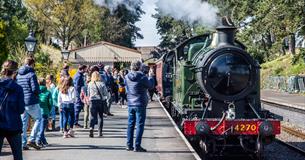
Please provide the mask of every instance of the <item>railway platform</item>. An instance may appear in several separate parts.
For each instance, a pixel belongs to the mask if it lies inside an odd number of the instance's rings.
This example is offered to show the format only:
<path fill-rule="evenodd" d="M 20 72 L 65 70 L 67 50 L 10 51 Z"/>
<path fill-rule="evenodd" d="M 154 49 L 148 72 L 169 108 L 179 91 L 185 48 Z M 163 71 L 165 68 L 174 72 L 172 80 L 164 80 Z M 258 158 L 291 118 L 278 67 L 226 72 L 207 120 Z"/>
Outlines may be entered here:
<path fill-rule="evenodd" d="M 305 96 L 300 95 L 296 94 L 292 94 L 281 92 L 279 92 L 271 90 L 261 90 L 261 100 L 272 103 L 281 104 L 279 105 L 288 106 L 293 108 L 302 109 L 300 110 L 305 110 Z"/>
<path fill-rule="evenodd" d="M 55 132 L 46 132 L 46 136 L 49 144 L 49 146 L 40 150 L 35 150 L 23 151 L 24 160 L 103 160 L 158 160 L 162 159 L 167 160 L 191 160 L 195 159 L 194 155 L 194 151 L 191 151 L 179 134 L 161 106 L 158 102 L 151 102 L 147 108 L 147 116 L 144 133 L 142 141 L 142 146 L 147 149 L 147 152 L 140 152 L 126 151 L 126 138 L 127 116 L 127 108 L 123 108 L 118 105 L 113 105 L 112 108 L 113 117 L 108 117 L 104 119 L 104 124 L 103 137 L 99 137 L 89 138 L 89 130 L 79 128 L 75 130 L 75 138 L 62 138 L 62 134 L 57 131 Z M 0 157 L 1 160 L 11 160 L 12 158 L 9 147 L 4 145 L 3 156 Z"/>

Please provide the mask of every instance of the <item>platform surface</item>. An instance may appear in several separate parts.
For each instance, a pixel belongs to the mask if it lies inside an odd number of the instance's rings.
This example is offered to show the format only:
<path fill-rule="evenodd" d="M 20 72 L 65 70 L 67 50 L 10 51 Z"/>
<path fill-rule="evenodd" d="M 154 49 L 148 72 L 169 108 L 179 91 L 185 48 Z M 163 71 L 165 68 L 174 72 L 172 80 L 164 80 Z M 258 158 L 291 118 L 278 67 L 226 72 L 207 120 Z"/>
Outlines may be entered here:
<path fill-rule="evenodd" d="M 47 141 L 51 145 L 38 151 L 32 149 L 28 151 L 23 151 L 24 160 L 161 160 L 191 160 L 195 159 L 192 153 L 177 132 L 158 102 L 151 102 L 147 108 L 147 116 L 144 134 L 141 145 L 149 151 L 145 153 L 142 153 L 125 150 L 126 144 L 127 112 L 127 108 L 123 108 L 118 105 L 113 105 L 112 108 L 113 117 L 108 117 L 104 119 L 104 124 L 103 137 L 89 138 L 89 130 L 81 129 L 76 129 L 76 138 L 62 138 L 62 134 L 57 131 L 55 132 L 46 132 Z M 0 157 L 1 160 L 11 160 L 12 156 L 10 155 L 8 147 L 6 146 L 3 151 L 5 156 Z"/>
<path fill-rule="evenodd" d="M 261 90 L 261 99 L 264 100 L 280 104 L 305 110 L 305 96 L 296 94 L 292 94 L 281 92 L 270 90 Z"/>

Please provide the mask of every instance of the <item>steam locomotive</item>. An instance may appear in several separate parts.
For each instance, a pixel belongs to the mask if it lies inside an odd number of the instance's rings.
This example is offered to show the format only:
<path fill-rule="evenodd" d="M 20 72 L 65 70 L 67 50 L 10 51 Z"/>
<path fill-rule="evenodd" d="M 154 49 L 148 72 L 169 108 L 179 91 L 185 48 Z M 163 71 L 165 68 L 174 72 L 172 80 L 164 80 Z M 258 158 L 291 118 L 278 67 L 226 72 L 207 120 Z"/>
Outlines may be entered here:
<path fill-rule="evenodd" d="M 160 99 L 185 135 L 192 143 L 199 146 L 201 151 L 202 157 L 216 156 L 235 153 L 239 154 L 241 150 L 259 159 L 263 158 L 264 145 L 268 144 L 274 139 L 275 135 L 280 134 L 280 120 L 273 118 L 269 111 L 261 109 L 260 96 L 260 66 L 245 50 L 245 46 L 234 38 L 236 29 L 230 19 L 226 17 L 221 19 L 215 33 L 196 36 L 187 40 L 179 45 L 173 50 L 166 53 L 160 59 L 156 61 L 156 67 L 157 89 Z"/>

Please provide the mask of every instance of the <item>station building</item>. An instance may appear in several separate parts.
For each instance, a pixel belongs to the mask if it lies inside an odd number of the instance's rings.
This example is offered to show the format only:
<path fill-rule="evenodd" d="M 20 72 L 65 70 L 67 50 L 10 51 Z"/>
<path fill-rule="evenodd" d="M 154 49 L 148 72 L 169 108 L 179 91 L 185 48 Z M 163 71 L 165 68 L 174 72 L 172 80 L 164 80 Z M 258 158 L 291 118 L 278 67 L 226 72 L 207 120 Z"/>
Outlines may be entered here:
<path fill-rule="evenodd" d="M 95 65 L 99 63 L 103 63 L 105 65 L 109 65 L 114 67 L 115 68 L 123 68 L 130 65 L 131 62 L 135 60 L 143 58 L 142 57 L 141 52 L 137 50 L 130 48 L 103 41 L 97 43 L 83 47 L 70 50 L 69 62 L 73 64 L 73 66 L 76 66 L 80 64 L 91 65 Z"/>

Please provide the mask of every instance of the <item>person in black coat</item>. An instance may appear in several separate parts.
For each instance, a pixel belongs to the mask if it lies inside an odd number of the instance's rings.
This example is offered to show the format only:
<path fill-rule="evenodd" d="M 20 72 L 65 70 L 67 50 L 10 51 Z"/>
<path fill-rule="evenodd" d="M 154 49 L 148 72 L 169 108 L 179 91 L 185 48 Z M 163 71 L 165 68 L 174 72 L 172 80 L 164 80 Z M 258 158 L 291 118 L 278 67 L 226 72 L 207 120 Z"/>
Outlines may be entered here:
<path fill-rule="evenodd" d="M 75 92 L 76 96 L 76 101 L 74 107 L 75 115 L 75 119 L 74 124 L 77 128 L 81 127 L 79 123 L 78 124 L 79 119 L 79 115 L 81 111 L 82 110 L 84 105 L 82 101 L 80 96 L 82 87 L 85 85 L 85 79 L 84 74 L 86 71 L 87 66 L 85 65 L 80 65 L 78 69 L 78 71 L 74 77 L 73 81 L 74 85 Z"/>
<path fill-rule="evenodd" d="M 15 82 L 17 71 L 18 64 L 13 61 L 9 60 L 4 62 L 1 73 L 2 76 L 0 80 L 0 154 L 1 156 L 1 151 L 3 144 L 4 137 L 7 139 L 11 147 L 14 159 L 15 160 L 22 160 L 22 142 L 21 138 L 22 128 L 21 114 L 25 111 L 24 95 L 22 87 Z"/>

